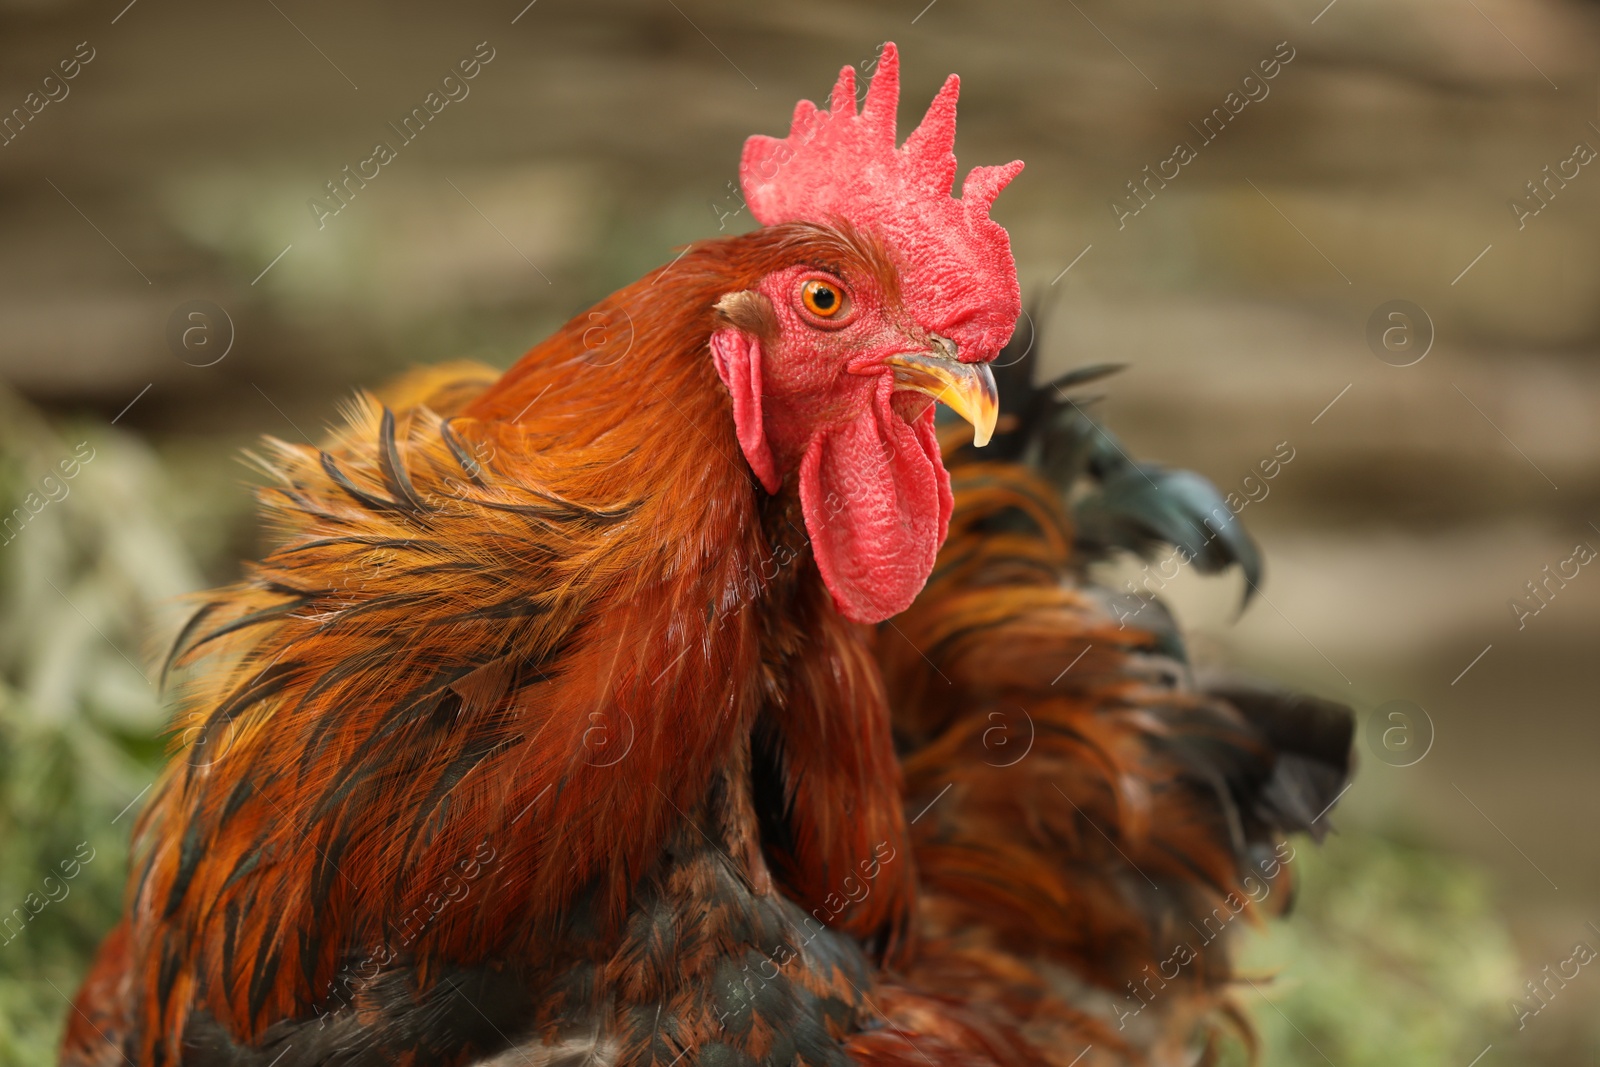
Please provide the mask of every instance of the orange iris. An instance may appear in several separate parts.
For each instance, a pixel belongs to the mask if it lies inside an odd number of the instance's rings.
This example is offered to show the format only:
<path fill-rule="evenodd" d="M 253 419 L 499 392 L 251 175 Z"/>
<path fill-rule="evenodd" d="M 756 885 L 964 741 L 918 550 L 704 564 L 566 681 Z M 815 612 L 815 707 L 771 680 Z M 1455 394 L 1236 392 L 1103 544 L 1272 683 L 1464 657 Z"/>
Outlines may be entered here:
<path fill-rule="evenodd" d="M 836 286 L 826 280 L 813 279 L 804 283 L 801 290 L 802 301 L 807 310 L 822 318 L 831 318 L 837 316 L 844 304 L 843 295 Z"/>

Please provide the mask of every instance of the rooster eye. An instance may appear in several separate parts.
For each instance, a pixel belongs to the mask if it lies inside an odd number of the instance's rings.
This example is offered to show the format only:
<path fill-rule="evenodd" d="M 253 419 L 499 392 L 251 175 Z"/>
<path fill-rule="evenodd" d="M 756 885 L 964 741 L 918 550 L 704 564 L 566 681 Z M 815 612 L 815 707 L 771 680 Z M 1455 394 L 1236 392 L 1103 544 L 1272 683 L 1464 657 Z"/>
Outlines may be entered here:
<path fill-rule="evenodd" d="M 821 318 L 830 319 L 837 317 L 844 306 L 844 296 L 839 287 L 830 281 L 815 278 L 805 282 L 801 289 L 801 299 L 806 310 Z"/>

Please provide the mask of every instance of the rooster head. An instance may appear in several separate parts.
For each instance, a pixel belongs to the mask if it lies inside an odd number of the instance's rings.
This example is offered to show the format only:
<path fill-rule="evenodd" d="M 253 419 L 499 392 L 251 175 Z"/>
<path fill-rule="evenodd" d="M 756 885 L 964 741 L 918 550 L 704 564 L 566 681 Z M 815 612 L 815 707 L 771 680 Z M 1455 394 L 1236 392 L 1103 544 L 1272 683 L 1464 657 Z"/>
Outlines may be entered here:
<path fill-rule="evenodd" d="M 893 43 L 885 45 L 859 114 L 853 67 L 842 70 L 827 111 L 801 100 L 787 138 L 751 137 L 744 148 L 740 180 L 753 215 L 793 251 L 785 265 L 719 300 L 710 353 L 731 396 L 738 440 L 753 471 L 771 494 L 794 476 L 818 568 L 840 611 L 852 621 L 875 624 L 907 608 L 926 582 L 948 528 L 953 498 L 934 432 L 934 402 L 943 402 L 974 425 L 975 444 L 987 443 L 999 405 L 989 364 L 1007 342 L 1020 311 L 1019 287 L 1007 231 L 988 217 L 991 203 L 1023 163 L 972 169 L 958 199 L 950 195 L 957 169 L 953 148 L 959 79 L 951 75 L 904 146 L 897 144 L 898 56 Z"/>

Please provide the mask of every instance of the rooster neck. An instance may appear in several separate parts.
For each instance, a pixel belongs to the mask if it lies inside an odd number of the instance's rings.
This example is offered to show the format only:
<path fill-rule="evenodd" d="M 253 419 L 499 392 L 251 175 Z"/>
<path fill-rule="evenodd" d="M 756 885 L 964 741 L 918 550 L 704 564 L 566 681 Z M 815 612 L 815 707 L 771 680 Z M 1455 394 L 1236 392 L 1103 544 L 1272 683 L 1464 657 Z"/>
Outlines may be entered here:
<path fill-rule="evenodd" d="M 802 511 L 795 477 L 790 476 L 777 494 L 769 495 L 757 489 L 758 502 L 755 511 L 766 557 L 763 562 L 764 600 L 767 608 L 784 608 L 794 603 L 803 586 L 810 584 L 821 585 L 821 577 L 816 567 Z"/>
<path fill-rule="evenodd" d="M 841 616 L 815 562 L 795 478 L 791 475 L 776 494 L 767 495 L 752 481 L 764 557 L 762 594 L 756 605 L 761 688 L 735 741 L 740 779 L 737 791 L 722 783 L 711 792 L 743 801 L 726 807 L 743 841 L 756 840 L 750 871 L 773 880 L 782 893 L 826 926 L 844 931 L 889 958 L 907 947 L 908 920 L 914 906 L 915 884 L 883 682 L 872 651 L 873 631 Z"/>

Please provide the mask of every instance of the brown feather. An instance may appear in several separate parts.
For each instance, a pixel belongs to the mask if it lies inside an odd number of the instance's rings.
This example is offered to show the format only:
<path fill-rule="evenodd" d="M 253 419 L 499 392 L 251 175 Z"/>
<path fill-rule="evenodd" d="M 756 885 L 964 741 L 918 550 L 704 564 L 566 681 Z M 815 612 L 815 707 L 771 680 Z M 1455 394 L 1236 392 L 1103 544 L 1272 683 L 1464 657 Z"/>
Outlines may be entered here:
<path fill-rule="evenodd" d="M 642 877 L 656 870 L 760 715 L 783 752 L 791 856 L 779 868 L 806 910 L 830 906 L 831 926 L 868 935 L 905 929 L 912 883 L 883 692 L 859 631 L 834 617 L 801 541 L 789 566 L 773 569 L 775 541 L 792 540 L 783 498 L 765 504 L 738 452 L 724 393 L 705 354 L 717 299 L 798 258 L 876 260 L 841 235 L 797 224 L 698 247 L 572 321 L 493 384 L 473 365 L 412 374 L 376 398 L 360 397 L 322 449 L 270 440 L 259 464 L 271 482 L 259 495 L 275 547 L 238 583 L 209 596 L 210 611 L 173 658 L 181 675 L 180 745 L 137 828 L 130 914 L 134 1049 L 143 1062 L 176 1062 L 188 1026 L 215 1027 L 230 1042 L 269 1042 L 276 1025 L 334 1007 L 349 963 L 382 949 L 383 969 L 402 966 L 418 996 L 451 974 L 504 961 L 536 974 L 577 949 L 567 928 L 581 914 L 595 953 L 621 943 Z M 903 856 L 863 899 L 833 907 L 839 883 L 875 860 L 879 841 Z M 628 322 L 633 342 L 623 358 L 592 358 L 593 314 Z M 759 849 L 748 839 L 737 867 L 762 896 Z M 437 904 L 472 869 L 470 906 Z M 775 596 L 795 614 L 775 623 L 763 608 Z"/>

